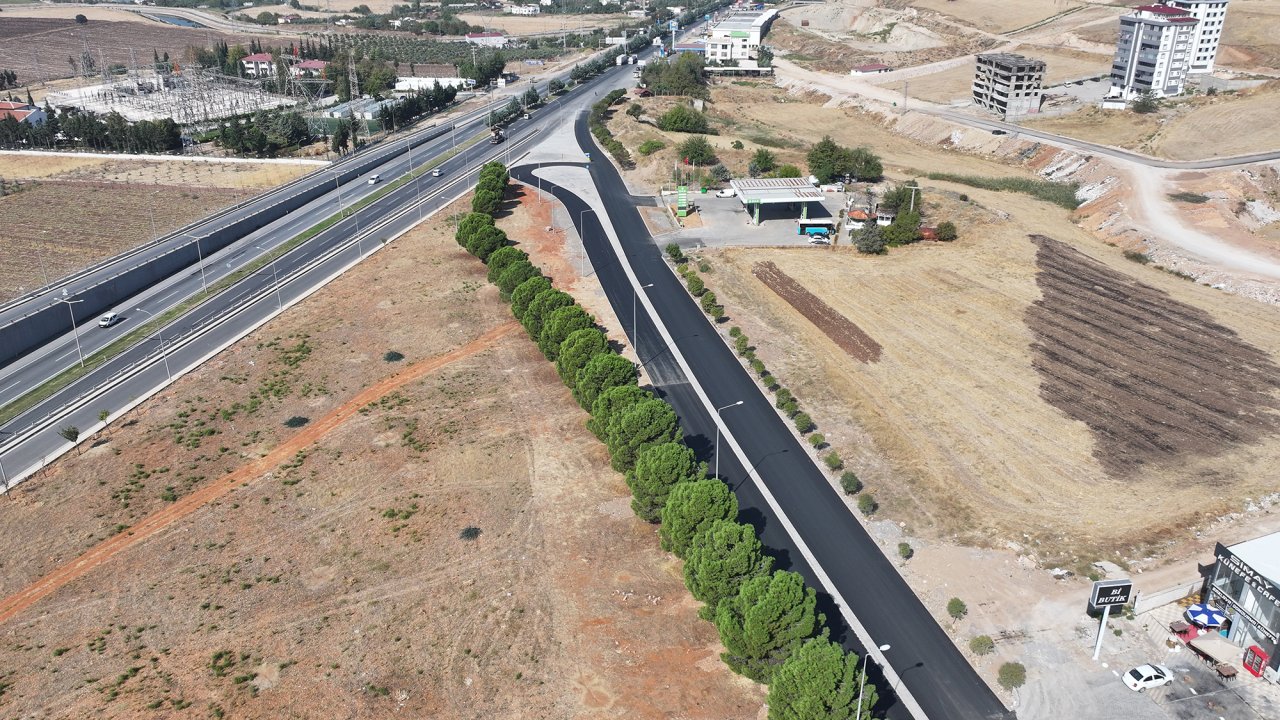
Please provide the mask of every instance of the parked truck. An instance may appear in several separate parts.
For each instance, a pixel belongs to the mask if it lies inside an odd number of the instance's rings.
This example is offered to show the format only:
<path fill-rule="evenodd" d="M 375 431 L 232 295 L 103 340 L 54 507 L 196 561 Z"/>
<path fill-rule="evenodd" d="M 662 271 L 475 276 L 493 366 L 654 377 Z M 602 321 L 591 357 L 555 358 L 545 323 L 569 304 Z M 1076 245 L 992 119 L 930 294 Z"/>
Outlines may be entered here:
<path fill-rule="evenodd" d="M 620 55 L 616 57 L 616 65 L 620 66 L 626 64 L 627 59 L 627 55 Z"/>

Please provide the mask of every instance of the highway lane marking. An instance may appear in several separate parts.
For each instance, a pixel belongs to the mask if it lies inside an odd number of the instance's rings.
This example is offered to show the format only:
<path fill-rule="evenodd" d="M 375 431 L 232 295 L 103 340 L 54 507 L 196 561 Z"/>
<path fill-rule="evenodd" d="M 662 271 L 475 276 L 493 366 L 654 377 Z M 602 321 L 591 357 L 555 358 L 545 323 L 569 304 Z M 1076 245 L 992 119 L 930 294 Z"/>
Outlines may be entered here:
<path fill-rule="evenodd" d="M 279 444 L 266 455 L 201 488 L 137 522 L 127 530 L 107 538 L 18 591 L 0 601 L 0 623 L 7 622 L 39 601 L 110 561 L 117 555 L 163 531 L 213 501 L 244 485 L 263 478 L 269 471 L 292 458 L 299 451 L 312 445 L 343 424 L 361 409 L 403 386 L 451 364 L 487 349 L 523 326 L 514 321 L 509 321 L 490 329 L 469 342 L 447 353 L 419 361 L 363 390 L 331 412 Z"/>

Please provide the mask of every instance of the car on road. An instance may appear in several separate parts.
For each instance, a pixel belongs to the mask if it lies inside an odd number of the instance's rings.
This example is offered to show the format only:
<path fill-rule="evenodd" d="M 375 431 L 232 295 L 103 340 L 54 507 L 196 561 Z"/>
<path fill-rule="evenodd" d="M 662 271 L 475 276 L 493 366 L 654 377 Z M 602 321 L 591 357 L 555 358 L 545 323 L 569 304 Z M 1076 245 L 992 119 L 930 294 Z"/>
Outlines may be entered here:
<path fill-rule="evenodd" d="M 719 198 L 730 198 L 736 196 L 736 191 L 732 188 L 724 188 L 716 191 L 715 196 Z"/>
<path fill-rule="evenodd" d="M 442 169 L 438 167 L 433 169 L 431 173 L 432 177 L 440 177 L 442 174 Z"/>
<path fill-rule="evenodd" d="M 1123 677 L 1124 683 L 1131 689 L 1137 692 L 1143 692 L 1148 689 L 1167 685 L 1172 682 L 1172 672 L 1166 667 L 1161 665 L 1145 664 L 1134 668 L 1125 673 Z"/>
<path fill-rule="evenodd" d="M 1007 131 L 1002 129 L 994 129 L 990 132 L 994 135 L 1003 135 L 1007 134 Z"/>
<path fill-rule="evenodd" d="M 808 241 L 810 244 L 821 245 L 829 245 L 830 243 L 829 237 L 824 235 L 815 235 L 809 237 Z"/>
<path fill-rule="evenodd" d="M 381 177 L 377 174 L 374 174 L 369 177 L 368 182 L 369 185 L 373 185 L 378 183 Z"/>
<path fill-rule="evenodd" d="M 98 324 L 99 328 L 108 328 L 118 323 L 123 318 L 117 313 L 111 312 L 104 315 L 99 319 Z"/>

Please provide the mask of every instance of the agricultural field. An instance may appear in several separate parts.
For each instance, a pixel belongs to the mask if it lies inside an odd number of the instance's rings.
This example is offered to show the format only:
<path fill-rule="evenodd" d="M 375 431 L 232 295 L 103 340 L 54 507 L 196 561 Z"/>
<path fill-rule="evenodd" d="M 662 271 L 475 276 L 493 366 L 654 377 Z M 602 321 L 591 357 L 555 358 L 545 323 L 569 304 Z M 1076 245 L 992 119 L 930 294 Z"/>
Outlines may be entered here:
<path fill-rule="evenodd" d="M 134 62 L 148 64 L 156 50 L 180 61 L 186 58 L 188 48 L 207 46 L 219 40 L 234 44 L 247 44 L 255 36 L 181 27 L 163 23 L 142 20 L 121 22 L 91 19 L 86 25 L 78 25 L 71 19 L 53 18 L 11 17 L 5 12 L 6 18 L 0 25 L 0 67 L 15 70 L 21 82 L 38 82 L 73 76 L 80 73 L 69 64 L 68 57 L 78 60 L 87 49 L 96 64 L 121 64 L 127 66 Z M 278 44 L 279 38 L 256 36 L 270 45 Z"/>
<path fill-rule="evenodd" d="M 57 278 L 150 240 L 154 232 L 161 235 L 313 169 L 313 166 L 276 163 L 212 163 L 189 161 L 130 161 L 91 157 L 35 157 L 0 153 L 0 176 L 7 183 L 5 196 L 0 197 L 0 213 L 8 220 L 8 235 L 0 250 L 0 299 L 11 298 L 50 279 Z"/>
<path fill-rule="evenodd" d="M 0 565 L 0 621 L 9 640 L 0 651 L 0 712 L 7 716 L 134 718 L 151 714 L 202 717 L 518 717 L 757 718 L 764 693 L 723 666 L 713 626 L 699 620 L 675 561 L 659 550 L 654 528 L 634 518 L 625 481 L 609 469 L 605 450 L 584 427 L 585 417 L 485 279 L 483 265 L 456 246 L 444 221 L 419 228 L 203 366 L 20 489 L 0 509 L 0 529 L 12 542 Z M 557 243 L 521 233 L 514 237 L 549 269 L 565 263 L 540 254 Z M 42 599 L 14 594 L 58 568 L 69 569 Z"/>
<path fill-rule="evenodd" d="M 524 35 L 565 31 L 574 32 L 580 28 L 615 27 L 632 19 L 622 13 L 571 15 L 553 14 L 530 16 L 520 16 L 502 13 L 460 13 L 457 18 L 468 23 L 513 35 Z"/>

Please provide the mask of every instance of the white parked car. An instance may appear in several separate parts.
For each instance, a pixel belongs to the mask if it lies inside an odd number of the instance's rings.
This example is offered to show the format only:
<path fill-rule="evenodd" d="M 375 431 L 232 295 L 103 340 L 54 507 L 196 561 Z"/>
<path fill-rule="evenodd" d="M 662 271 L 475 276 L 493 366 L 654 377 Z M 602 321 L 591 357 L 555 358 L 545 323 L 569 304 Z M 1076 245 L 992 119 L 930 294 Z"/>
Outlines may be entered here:
<path fill-rule="evenodd" d="M 731 198 L 736 196 L 736 191 L 732 188 L 725 188 L 716 191 L 715 196 L 719 198 Z"/>
<path fill-rule="evenodd" d="M 1161 687 L 1172 683 L 1172 673 L 1167 667 L 1160 665 L 1144 664 L 1128 671 L 1123 677 L 1124 683 L 1131 689 L 1138 692 L 1143 692 L 1149 688 Z"/>

